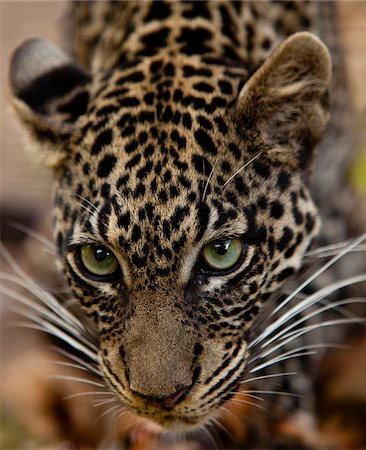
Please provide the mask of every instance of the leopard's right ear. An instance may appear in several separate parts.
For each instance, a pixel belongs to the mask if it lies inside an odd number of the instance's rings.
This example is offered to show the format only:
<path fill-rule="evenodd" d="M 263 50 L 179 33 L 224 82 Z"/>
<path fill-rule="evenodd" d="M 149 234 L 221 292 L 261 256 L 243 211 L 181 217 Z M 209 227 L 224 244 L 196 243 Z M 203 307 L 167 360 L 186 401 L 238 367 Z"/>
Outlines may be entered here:
<path fill-rule="evenodd" d="M 69 139 L 74 130 L 76 121 L 87 109 L 89 98 L 87 87 L 90 77 L 84 69 L 59 48 L 47 40 L 38 38 L 34 38 L 24 41 L 15 51 L 11 61 L 9 78 L 13 104 L 16 112 L 30 134 L 33 142 L 39 147 L 38 156 L 42 163 L 49 167 L 56 168 L 66 156 L 64 143 Z"/>

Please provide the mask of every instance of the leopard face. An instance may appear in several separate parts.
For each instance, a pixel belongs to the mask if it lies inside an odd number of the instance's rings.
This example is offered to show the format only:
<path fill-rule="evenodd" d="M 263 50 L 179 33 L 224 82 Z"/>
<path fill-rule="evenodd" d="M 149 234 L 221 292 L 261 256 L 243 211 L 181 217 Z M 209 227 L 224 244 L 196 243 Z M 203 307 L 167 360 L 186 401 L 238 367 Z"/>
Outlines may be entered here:
<path fill-rule="evenodd" d="M 200 425 L 235 393 L 245 373 L 255 320 L 262 306 L 300 266 L 302 256 L 317 232 L 318 218 L 306 184 L 313 148 L 323 130 L 326 120 L 326 96 L 330 67 L 328 53 L 322 44 L 309 33 L 299 33 L 289 38 L 275 50 L 250 77 L 246 69 L 204 62 L 183 54 L 173 57 L 168 52 L 144 58 L 131 66 L 88 74 L 57 49 L 41 40 L 27 41 L 14 56 L 11 78 L 17 112 L 43 149 L 42 157 L 55 172 L 55 235 L 61 264 L 72 290 L 86 314 L 94 320 L 99 341 L 101 367 L 111 387 L 129 410 L 164 427 L 178 430 Z M 41 68 L 31 80 L 24 81 L 16 75 L 41 48 L 60 62 L 51 67 Z M 56 85 L 61 73 L 69 82 L 58 96 L 43 94 L 42 88 Z"/>

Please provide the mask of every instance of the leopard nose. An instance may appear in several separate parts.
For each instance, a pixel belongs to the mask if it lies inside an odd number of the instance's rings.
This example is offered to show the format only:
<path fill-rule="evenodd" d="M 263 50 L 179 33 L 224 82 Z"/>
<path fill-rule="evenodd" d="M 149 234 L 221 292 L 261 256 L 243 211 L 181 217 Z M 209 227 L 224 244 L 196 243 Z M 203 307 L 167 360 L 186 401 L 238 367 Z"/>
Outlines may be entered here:
<path fill-rule="evenodd" d="M 175 393 L 165 397 L 157 398 L 150 397 L 146 396 L 143 397 L 147 403 L 156 408 L 161 409 L 171 409 L 178 404 L 182 402 L 189 392 L 189 388 L 184 388 L 176 391 Z"/>

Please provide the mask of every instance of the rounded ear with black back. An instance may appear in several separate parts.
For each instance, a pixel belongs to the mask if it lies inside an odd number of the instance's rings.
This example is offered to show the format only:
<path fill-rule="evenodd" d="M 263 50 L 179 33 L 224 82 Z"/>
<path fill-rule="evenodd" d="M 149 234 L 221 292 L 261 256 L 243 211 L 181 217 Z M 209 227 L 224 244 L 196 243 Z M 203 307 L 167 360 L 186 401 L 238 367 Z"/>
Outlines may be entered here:
<path fill-rule="evenodd" d="M 328 118 L 328 92 L 331 76 L 331 61 L 329 53 L 324 44 L 313 34 L 306 32 L 300 32 L 292 35 L 276 48 L 243 87 L 238 99 L 236 113 L 236 120 L 239 133 L 254 129 L 259 133 L 268 150 L 265 156 L 273 161 L 277 161 L 307 172 L 312 160 L 314 146 L 323 134 Z"/>
<path fill-rule="evenodd" d="M 44 39 L 38 38 L 33 38 L 25 41 L 16 49 L 11 60 L 9 78 L 11 91 L 13 95 L 13 104 L 16 112 L 30 133 L 34 143 L 38 144 L 39 149 L 38 154 L 43 164 L 56 168 L 66 155 L 63 145 L 69 139 L 74 127 L 75 121 L 86 111 L 89 98 L 87 87 L 91 76 L 76 62 L 54 44 Z"/>

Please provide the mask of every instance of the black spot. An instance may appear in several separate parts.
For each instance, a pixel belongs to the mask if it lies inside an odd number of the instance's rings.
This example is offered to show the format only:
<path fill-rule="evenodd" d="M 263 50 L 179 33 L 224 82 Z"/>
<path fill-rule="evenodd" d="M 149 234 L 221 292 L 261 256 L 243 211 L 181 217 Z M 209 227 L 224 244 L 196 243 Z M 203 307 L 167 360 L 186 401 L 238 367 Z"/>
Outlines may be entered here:
<path fill-rule="evenodd" d="M 116 187 L 118 189 L 122 188 L 121 187 L 126 185 L 129 179 L 129 175 L 126 174 L 126 175 L 120 177 L 117 182 Z"/>
<path fill-rule="evenodd" d="M 133 72 L 125 76 L 123 76 L 117 79 L 116 82 L 117 84 L 132 83 L 137 83 L 143 81 L 145 78 L 144 73 L 140 71 L 135 71 L 137 72 Z"/>
<path fill-rule="evenodd" d="M 295 222 L 297 225 L 301 225 L 304 221 L 304 218 L 302 214 L 297 207 L 294 206 L 292 209 L 292 213 L 295 220 Z"/>
<path fill-rule="evenodd" d="M 125 147 L 125 152 L 129 154 L 134 152 L 138 148 L 138 144 L 137 140 L 131 140 Z"/>
<path fill-rule="evenodd" d="M 194 241 L 198 242 L 201 240 L 207 228 L 210 216 L 210 210 L 207 204 L 203 202 L 200 206 L 199 211 L 199 218 L 200 216 L 199 224 L 199 228 Z"/>
<path fill-rule="evenodd" d="M 203 1 L 196 1 L 192 2 L 188 2 L 183 4 L 187 8 L 183 11 L 182 16 L 188 19 L 193 19 L 197 17 L 201 17 L 205 18 L 209 20 L 211 19 L 211 16 L 209 8 L 207 3 Z"/>
<path fill-rule="evenodd" d="M 137 154 L 129 160 L 126 165 L 126 168 L 129 169 L 130 169 L 138 165 L 141 160 L 141 154 Z"/>
<path fill-rule="evenodd" d="M 98 177 L 103 178 L 108 176 L 114 168 L 115 165 L 117 161 L 117 159 L 114 155 L 108 154 L 103 157 L 103 158 L 99 163 L 98 165 L 97 174 Z"/>
<path fill-rule="evenodd" d="M 212 86 L 205 82 L 199 82 L 194 84 L 193 83 L 193 88 L 198 91 L 201 92 L 208 93 L 212 93 L 214 89 L 213 88 Z"/>
<path fill-rule="evenodd" d="M 186 148 L 186 139 L 185 137 L 180 135 L 178 131 L 176 129 L 171 132 L 171 139 L 175 142 L 177 143 L 179 149 L 181 150 Z"/>
<path fill-rule="evenodd" d="M 119 226 L 124 228 L 127 231 L 131 223 L 131 216 L 129 212 L 128 211 L 124 214 L 120 214 L 118 217 L 118 224 Z"/>
<path fill-rule="evenodd" d="M 219 84 L 219 87 L 222 93 L 223 94 L 228 95 L 232 94 L 232 86 L 228 81 L 224 80 L 220 80 L 218 84 Z"/>
<path fill-rule="evenodd" d="M 280 172 L 277 179 L 277 185 L 282 193 L 283 192 L 290 186 L 290 175 L 286 172 Z"/>
<path fill-rule="evenodd" d="M 58 107 L 58 111 L 63 113 L 65 112 L 71 115 L 67 120 L 67 122 L 73 122 L 80 116 L 86 112 L 88 106 L 89 96 L 88 92 L 84 91 L 79 93 L 66 103 Z"/>
<path fill-rule="evenodd" d="M 270 49 L 272 44 L 270 39 L 268 38 L 264 38 L 261 44 L 263 50 L 267 50 L 266 51 Z"/>
<path fill-rule="evenodd" d="M 171 30 L 167 27 L 159 27 L 158 30 L 148 33 L 142 36 L 141 41 L 144 45 L 144 47 L 139 53 L 139 55 L 144 56 L 151 56 L 155 54 L 159 49 L 166 47 L 167 43 L 167 39 Z"/>
<path fill-rule="evenodd" d="M 154 101 L 154 93 L 150 92 L 148 93 L 146 93 L 143 98 L 144 98 L 145 103 L 149 105 L 152 105 Z"/>
<path fill-rule="evenodd" d="M 310 234 L 313 230 L 315 226 L 315 218 L 309 213 L 307 213 L 305 219 L 305 225 L 306 231 Z"/>
<path fill-rule="evenodd" d="M 210 77 L 212 76 L 212 72 L 210 69 L 206 68 L 196 68 L 192 66 L 186 65 L 183 66 L 183 71 L 184 77 L 190 77 L 197 76 Z"/>
<path fill-rule="evenodd" d="M 257 162 L 259 161 L 254 161 L 256 162 L 253 162 L 252 166 L 258 175 L 265 179 L 268 179 L 269 175 L 269 171 L 268 167 L 267 167 L 261 163 Z"/>
<path fill-rule="evenodd" d="M 238 147 L 235 143 L 229 143 L 228 148 L 231 153 L 232 153 L 236 160 L 239 160 L 241 156 L 241 153 Z"/>
<path fill-rule="evenodd" d="M 265 196 L 260 196 L 257 202 L 258 207 L 262 210 L 266 210 L 267 208 L 267 200 Z"/>
<path fill-rule="evenodd" d="M 130 125 L 123 129 L 122 133 L 121 131 L 121 136 L 125 138 L 130 136 L 134 134 L 136 129 L 136 126 L 134 125 Z"/>
<path fill-rule="evenodd" d="M 98 230 L 101 235 L 103 239 L 107 240 L 107 233 L 109 226 L 109 217 L 111 213 L 111 207 L 110 203 L 105 203 L 101 209 L 98 216 Z"/>
<path fill-rule="evenodd" d="M 131 238 L 132 242 L 136 242 L 141 239 L 142 233 L 141 235 L 141 230 L 139 226 L 135 224 L 132 231 Z"/>
<path fill-rule="evenodd" d="M 230 210 L 220 213 L 219 217 L 215 222 L 213 226 L 214 229 L 217 230 L 219 229 L 229 222 L 236 219 L 237 218 L 237 214 L 235 210 L 231 209 Z"/>
<path fill-rule="evenodd" d="M 139 182 L 135 189 L 133 193 L 133 198 L 137 198 L 142 197 L 145 195 L 146 191 L 145 185 Z"/>
<path fill-rule="evenodd" d="M 193 154 L 192 158 L 192 162 L 194 166 L 195 169 L 199 174 L 208 176 L 211 172 L 212 171 L 212 167 L 208 160 L 204 157 L 200 155 L 196 154 Z"/>
<path fill-rule="evenodd" d="M 168 77 L 174 77 L 175 75 L 175 68 L 173 64 L 169 62 L 169 64 L 168 62 L 164 68 L 164 74 Z"/>
<path fill-rule="evenodd" d="M 144 180 L 147 176 L 152 170 L 153 169 L 153 165 L 152 161 L 148 161 L 143 167 L 138 170 L 136 175 L 139 180 Z"/>
<path fill-rule="evenodd" d="M 221 16 L 221 25 L 222 33 L 228 37 L 235 45 L 240 45 L 237 38 L 238 30 L 233 29 L 235 22 L 231 16 L 228 10 L 228 5 L 222 5 L 219 9 Z"/>
<path fill-rule="evenodd" d="M 91 167 L 89 163 L 84 163 L 83 167 L 82 168 L 83 172 L 85 175 L 89 175 L 90 173 Z"/>
<path fill-rule="evenodd" d="M 147 265 L 147 256 L 140 256 L 139 254 L 135 253 L 132 256 L 132 262 L 137 268 L 141 268 Z"/>
<path fill-rule="evenodd" d="M 138 121 L 142 123 L 145 122 L 153 123 L 155 117 L 154 112 L 150 111 L 142 111 L 139 113 L 138 120 Z"/>
<path fill-rule="evenodd" d="M 284 209 L 282 205 L 279 201 L 273 201 L 270 208 L 270 213 L 272 217 L 276 219 L 280 219 L 282 216 L 284 212 Z"/>
<path fill-rule="evenodd" d="M 115 110 L 119 110 L 119 108 L 120 107 L 135 107 L 139 105 L 140 103 L 139 99 L 135 97 L 124 97 L 119 101 L 119 107 Z"/>
<path fill-rule="evenodd" d="M 178 178 L 178 180 L 179 184 L 180 184 L 187 189 L 191 188 L 191 182 L 188 178 L 183 175 L 180 175 Z"/>
<path fill-rule="evenodd" d="M 167 105 L 163 112 L 161 117 L 161 121 L 167 123 L 171 121 L 173 116 L 173 112 L 170 105 Z"/>
<path fill-rule="evenodd" d="M 108 183 L 104 183 L 101 188 L 101 193 L 102 197 L 107 198 L 109 197 L 110 193 L 110 185 Z"/>
<path fill-rule="evenodd" d="M 285 227 L 283 231 L 283 234 L 281 238 L 278 242 L 277 244 L 277 248 L 279 251 L 283 251 L 290 243 L 294 235 L 293 231 L 288 227 Z"/>
<path fill-rule="evenodd" d="M 217 155 L 217 149 L 214 143 L 208 133 L 201 129 L 198 129 L 194 134 L 196 140 L 200 147 L 206 152 L 212 155 Z"/>
<path fill-rule="evenodd" d="M 154 146 L 152 144 L 148 144 L 150 145 L 147 145 L 144 151 L 144 157 L 147 158 L 153 155 L 155 150 Z"/>
<path fill-rule="evenodd" d="M 192 125 L 192 121 L 191 117 L 189 113 L 184 113 L 183 116 L 183 126 L 188 129 L 191 129 Z"/>
<path fill-rule="evenodd" d="M 149 22 L 153 20 L 157 20 L 160 21 L 165 19 L 169 17 L 171 13 L 171 5 L 165 2 L 161 1 L 153 1 L 150 6 L 145 18 L 145 22 Z"/>
<path fill-rule="evenodd" d="M 91 150 L 91 154 L 94 155 L 99 153 L 102 149 L 102 148 L 111 144 L 113 135 L 112 136 L 112 132 L 111 128 L 106 130 L 102 131 L 97 137 L 92 146 Z"/>
<path fill-rule="evenodd" d="M 284 257 L 287 259 L 292 257 L 297 247 L 297 245 L 292 245 L 294 246 L 289 247 L 284 254 Z"/>
<path fill-rule="evenodd" d="M 291 267 L 288 267 L 284 269 L 278 274 L 277 279 L 278 281 L 282 281 L 291 276 L 295 271 L 295 269 Z"/>
<path fill-rule="evenodd" d="M 201 27 L 192 28 L 190 27 L 183 27 L 180 34 L 177 39 L 177 43 L 182 43 L 181 52 L 189 55 L 209 53 L 211 49 L 207 43 L 205 42 L 212 38 L 211 32 L 205 28 Z"/>
<path fill-rule="evenodd" d="M 233 181 L 234 181 L 235 188 L 238 194 L 241 195 L 248 195 L 249 193 L 249 189 L 247 185 L 243 182 L 242 178 L 238 177 L 235 177 Z"/>
<path fill-rule="evenodd" d="M 185 217 L 189 214 L 189 207 L 187 206 L 183 206 L 185 207 L 177 206 L 171 218 L 172 226 L 173 229 L 176 230 L 179 228 L 180 224 Z"/>
<path fill-rule="evenodd" d="M 199 116 L 198 119 L 197 119 L 200 126 L 207 129 L 208 130 L 212 129 L 213 127 L 212 123 L 207 119 L 203 116 Z"/>
<path fill-rule="evenodd" d="M 247 36 L 247 45 L 246 43 L 247 52 L 250 54 L 253 50 L 254 45 L 253 40 L 253 39 L 255 32 L 253 27 L 251 24 L 247 24 L 246 26 Z"/>
<path fill-rule="evenodd" d="M 224 120 L 220 117 L 216 117 L 214 120 L 214 121 L 218 127 L 219 131 L 224 135 L 226 135 L 228 132 L 228 128 Z"/>
<path fill-rule="evenodd" d="M 100 117 L 113 114 L 119 110 L 119 106 L 113 105 L 107 105 L 97 110 L 96 115 L 98 117 Z"/>
<path fill-rule="evenodd" d="M 105 96 L 106 99 L 112 99 L 116 97 L 118 97 L 127 93 L 129 91 L 125 88 L 118 88 L 120 89 L 115 89 L 111 91 L 106 95 Z"/>

